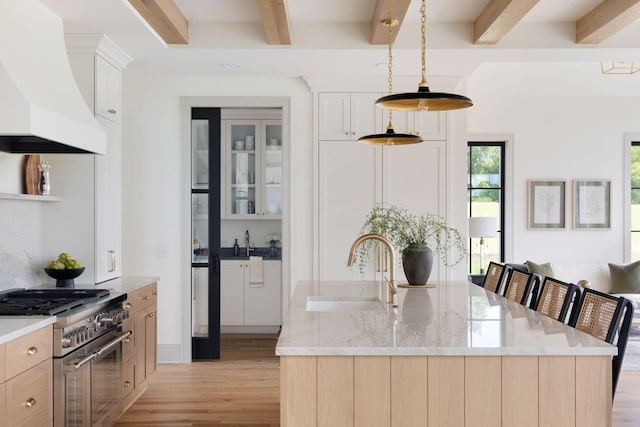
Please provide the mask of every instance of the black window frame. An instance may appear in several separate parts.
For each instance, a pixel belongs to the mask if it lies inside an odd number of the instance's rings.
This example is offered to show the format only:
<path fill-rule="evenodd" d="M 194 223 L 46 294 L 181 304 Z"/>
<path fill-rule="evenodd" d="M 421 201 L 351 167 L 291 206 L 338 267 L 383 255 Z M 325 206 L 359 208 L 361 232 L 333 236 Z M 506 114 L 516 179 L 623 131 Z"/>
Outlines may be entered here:
<path fill-rule="evenodd" d="M 635 189 L 636 190 L 640 191 L 640 186 L 633 186 L 633 180 L 631 176 L 629 176 L 630 179 L 629 184 L 630 188 L 629 197 L 629 210 L 630 208 L 629 217 L 629 228 L 630 232 L 629 239 L 629 256 L 633 255 L 633 239 L 634 233 L 640 233 L 640 229 L 633 230 L 632 210 L 633 206 L 633 199 L 632 195 Z M 633 169 L 633 161 L 632 163 L 633 156 L 632 152 L 634 147 L 640 148 L 640 141 L 631 141 L 631 152 L 629 153 L 630 171 Z M 631 258 L 630 261 L 634 261 Z"/>
<path fill-rule="evenodd" d="M 495 187 L 499 192 L 499 205 L 500 217 L 498 220 L 497 229 L 499 238 L 500 258 L 501 263 L 505 263 L 505 239 L 506 231 L 505 227 L 506 221 L 505 214 L 506 216 L 506 141 L 468 141 L 467 146 L 467 189 L 468 217 L 473 217 L 473 212 L 471 196 L 474 190 L 486 190 L 486 187 L 472 187 L 472 182 L 471 177 L 473 174 L 471 160 L 472 147 L 498 147 L 500 152 L 500 187 Z M 471 238 L 469 238 L 469 250 L 468 273 L 472 275 L 472 251 Z"/>

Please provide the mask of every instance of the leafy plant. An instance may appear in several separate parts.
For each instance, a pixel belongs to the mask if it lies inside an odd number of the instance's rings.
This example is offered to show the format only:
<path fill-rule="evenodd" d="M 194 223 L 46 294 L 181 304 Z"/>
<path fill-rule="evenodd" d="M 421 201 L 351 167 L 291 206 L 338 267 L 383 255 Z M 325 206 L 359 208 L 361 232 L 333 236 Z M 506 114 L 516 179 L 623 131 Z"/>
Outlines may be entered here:
<path fill-rule="evenodd" d="M 448 227 L 444 218 L 438 215 L 427 213 L 418 216 L 404 209 L 393 205 L 378 204 L 366 216 L 360 235 L 372 233 L 386 237 L 400 254 L 400 259 L 405 248 L 412 244 L 430 247 L 434 253 L 439 256 L 445 266 L 452 266 L 457 264 L 467 256 L 466 241 L 457 229 Z M 364 269 L 369 259 L 370 251 L 376 246 L 376 242 L 369 240 L 362 243 L 357 250 L 358 264 L 361 274 L 364 274 Z M 451 249 L 456 253 L 454 260 L 449 258 Z"/>

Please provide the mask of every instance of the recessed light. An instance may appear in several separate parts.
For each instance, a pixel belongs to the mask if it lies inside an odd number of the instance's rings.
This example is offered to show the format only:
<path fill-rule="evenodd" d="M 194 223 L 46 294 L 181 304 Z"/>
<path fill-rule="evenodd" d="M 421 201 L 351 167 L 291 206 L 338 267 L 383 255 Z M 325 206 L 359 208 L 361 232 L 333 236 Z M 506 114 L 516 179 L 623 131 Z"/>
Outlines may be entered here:
<path fill-rule="evenodd" d="M 236 63 L 223 63 L 222 62 L 221 67 L 225 69 L 232 70 L 240 69 L 241 67 L 241 65 Z"/>

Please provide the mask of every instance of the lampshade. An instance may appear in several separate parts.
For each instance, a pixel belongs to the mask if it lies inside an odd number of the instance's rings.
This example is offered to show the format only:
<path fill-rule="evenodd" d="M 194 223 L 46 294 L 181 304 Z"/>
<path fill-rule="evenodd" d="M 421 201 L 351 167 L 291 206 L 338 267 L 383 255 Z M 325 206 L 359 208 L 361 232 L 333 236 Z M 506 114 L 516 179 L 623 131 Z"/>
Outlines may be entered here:
<path fill-rule="evenodd" d="M 425 36 L 426 8 L 426 1 L 422 0 L 422 4 L 420 9 L 421 17 L 421 28 L 422 78 L 417 91 L 415 92 L 392 94 L 379 98 L 376 102 L 376 106 L 385 109 L 393 110 L 416 111 L 434 111 L 453 110 L 471 107 L 474 103 L 467 97 L 460 95 L 441 92 L 431 92 L 426 79 L 426 65 L 425 52 L 426 40 Z"/>
<path fill-rule="evenodd" d="M 497 234 L 497 222 L 495 217 L 470 217 L 469 220 L 469 237 L 475 238 L 484 237 L 495 237 Z"/>

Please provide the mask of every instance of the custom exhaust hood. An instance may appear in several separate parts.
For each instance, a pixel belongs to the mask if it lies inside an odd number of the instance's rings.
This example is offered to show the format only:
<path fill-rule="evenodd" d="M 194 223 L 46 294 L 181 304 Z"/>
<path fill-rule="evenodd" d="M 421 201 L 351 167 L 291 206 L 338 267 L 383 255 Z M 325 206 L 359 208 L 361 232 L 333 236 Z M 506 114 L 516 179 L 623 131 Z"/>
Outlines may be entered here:
<path fill-rule="evenodd" d="M 87 106 L 77 86 L 70 67 L 65 44 L 62 19 L 36 0 L 1 0 L 0 5 L 0 151 L 15 153 L 89 153 L 104 154 L 106 150 L 106 134 Z"/>

